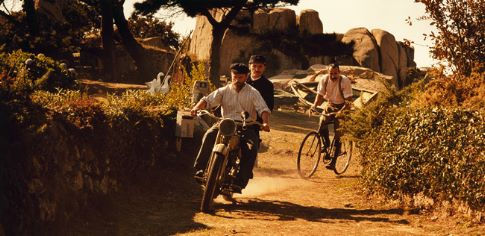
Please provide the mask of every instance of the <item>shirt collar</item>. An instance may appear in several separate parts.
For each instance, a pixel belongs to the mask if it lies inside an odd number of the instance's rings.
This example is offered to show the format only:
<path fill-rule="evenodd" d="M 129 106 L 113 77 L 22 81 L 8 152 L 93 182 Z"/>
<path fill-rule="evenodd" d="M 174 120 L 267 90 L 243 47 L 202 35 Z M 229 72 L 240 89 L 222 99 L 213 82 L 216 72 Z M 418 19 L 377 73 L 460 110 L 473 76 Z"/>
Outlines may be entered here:
<path fill-rule="evenodd" d="M 230 89 L 235 91 L 236 93 L 237 91 L 234 85 L 232 83 L 228 85 Z M 248 82 L 244 83 L 244 85 L 239 92 L 243 91 L 247 86 L 248 88 L 247 83 Z"/>

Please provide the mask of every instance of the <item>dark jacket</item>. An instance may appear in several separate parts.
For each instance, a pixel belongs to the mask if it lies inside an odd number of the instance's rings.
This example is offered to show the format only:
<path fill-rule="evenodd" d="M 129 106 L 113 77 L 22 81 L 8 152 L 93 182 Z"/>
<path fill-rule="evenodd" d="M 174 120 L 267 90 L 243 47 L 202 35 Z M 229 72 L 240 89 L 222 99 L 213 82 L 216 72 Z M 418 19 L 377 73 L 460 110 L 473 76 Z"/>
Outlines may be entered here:
<path fill-rule="evenodd" d="M 274 87 L 272 82 L 267 79 L 263 74 L 260 79 L 253 81 L 250 77 L 247 82 L 247 83 L 253 87 L 258 90 L 261 95 L 266 103 L 269 109 L 272 111 L 274 107 Z"/>

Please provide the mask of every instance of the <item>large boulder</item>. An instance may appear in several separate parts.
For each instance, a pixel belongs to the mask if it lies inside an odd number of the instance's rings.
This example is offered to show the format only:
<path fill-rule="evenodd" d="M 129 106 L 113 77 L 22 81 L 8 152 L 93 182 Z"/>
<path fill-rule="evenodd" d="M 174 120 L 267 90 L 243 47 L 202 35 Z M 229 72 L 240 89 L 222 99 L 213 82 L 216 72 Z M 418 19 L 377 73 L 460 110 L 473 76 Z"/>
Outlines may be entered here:
<path fill-rule="evenodd" d="M 400 69 L 399 60 L 399 49 L 394 36 L 388 32 L 380 29 L 373 29 L 371 32 L 374 37 L 379 48 L 380 55 L 381 55 L 380 59 L 380 63 L 381 73 L 392 76 L 395 82 L 395 84 L 399 84 L 398 80 L 400 79 L 398 74 Z"/>
<path fill-rule="evenodd" d="M 269 16 L 269 28 L 273 30 L 284 32 L 286 32 L 290 29 L 295 29 L 296 27 L 296 15 L 294 11 L 290 9 L 282 8 L 275 8 L 270 11 Z"/>
<path fill-rule="evenodd" d="M 409 43 L 403 42 L 399 42 L 401 46 L 405 49 L 407 57 L 407 66 L 410 67 L 415 67 L 417 66 L 414 60 L 414 49 Z"/>
<path fill-rule="evenodd" d="M 247 62 L 250 55 L 255 53 L 265 55 L 268 59 L 268 69 L 266 74 L 269 76 L 277 74 L 284 70 L 293 69 L 298 69 L 314 64 L 328 64 L 334 61 L 342 65 L 367 67 L 377 72 L 381 72 L 394 78 L 394 85 L 399 88 L 404 82 L 408 67 L 415 67 L 414 58 L 414 49 L 403 43 L 398 44 L 393 35 L 377 28 L 371 32 L 365 28 L 354 28 L 343 34 L 336 34 L 336 40 L 345 43 L 354 42 L 354 51 L 352 55 L 326 56 L 318 56 L 301 55 L 305 58 L 295 59 L 295 52 L 288 50 L 295 50 L 294 48 L 288 49 L 273 46 L 270 40 L 263 41 L 261 35 L 274 30 L 282 32 L 293 32 L 298 29 L 300 33 L 305 32 L 312 34 L 318 34 L 323 32 L 323 27 L 317 12 L 313 10 L 303 10 L 298 18 L 293 10 L 281 8 L 277 8 L 270 11 L 258 10 L 251 15 L 249 11 L 242 11 L 232 24 L 248 31 L 234 30 L 227 30 L 221 43 L 220 68 L 221 75 L 229 74 L 228 66 L 234 61 Z M 212 27 L 205 17 L 199 15 L 196 22 L 196 27 L 193 33 L 189 49 L 189 54 L 194 60 L 207 61 L 210 57 L 210 47 L 212 40 Z M 221 20 L 222 12 L 215 12 L 215 19 Z M 247 19 L 253 21 L 248 23 Z"/>
<path fill-rule="evenodd" d="M 400 42 L 396 44 L 399 50 L 399 59 L 398 64 L 399 72 L 398 70 L 399 78 L 398 84 L 399 88 L 400 88 L 407 84 L 407 80 L 406 80 L 408 68 L 408 56 L 404 45 Z"/>
<path fill-rule="evenodd" d="M 196 19 L 196 24 L 195 28 L 193 32 L 189 48 L 189 54 L 195 58 L 196 60 L 203 61 L 209 60 L 210 56 L 210 48 L 213 37 L 212 36 L 212 26 L 206 18 L 205 16 L 197 16 Z"/>
<path fill-rule="evenodd" d="M 381 71 L 379 63 L 379 51 L 378 46 L 372 34 L 365 28 L 355 28 L 350 30 L 345 33 L 343 39 L 342 37 L 342 42 L 347 43 L 354 42 L 354 50 L 353 57 L 359 66 L 366 67 L 378 72 Z"/>
<path fill-rule="evenodd" d="M 231 30 L 227 30 L 224 35 L 221 46 L 220 65 L 220 75 L 229 75 L 230 73 L 229 67 L 231 63 L 238 62 L 246 63 L 247 65 L 250 56 L 254 50 L 259 45 L 254 37 L 250 36 L 246 36 L 238 34 Z"/>
<path fill-rule="evenodd" d="M 314 34 L 319 34 L 323 33 L 323 25 L 319 17 L 319 13 L 316 11 L 311 9 L 308 9 L 301 11 L 300 15 L 297 17 L 297 21 L 299 26 L 299 31 L 302 33 L 307 32 L 305 33 Z"/>
<path fill-rule="evenodd" d="M 262 10 L 257 10 L 253 15 L 252 30 L 253 32 L 258 34 L 262 34 L 270 30 L 269 23 L 269 15 L 266 11 Z"/>

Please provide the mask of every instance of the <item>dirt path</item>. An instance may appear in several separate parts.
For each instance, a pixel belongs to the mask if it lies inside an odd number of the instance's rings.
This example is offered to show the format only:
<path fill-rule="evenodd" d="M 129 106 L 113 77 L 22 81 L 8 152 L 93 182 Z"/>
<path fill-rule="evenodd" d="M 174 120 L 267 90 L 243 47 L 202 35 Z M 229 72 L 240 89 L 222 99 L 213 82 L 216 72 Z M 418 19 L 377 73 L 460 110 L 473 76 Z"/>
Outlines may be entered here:
<path fill-rule="evenodd" d="M 118 235 L 305 235 L 444 235 L 454 234 L 479 235 L 485 232 L 484 226 L 469 227 L 458 220 L 435 218 L 430 215 L 420 214 L 413 210 L 406 210 L 397 206 L 370 201 L 359 191 L 359 177 L 358 160 L 354 159 L 350 168 L 342 177 L 336 177 L 334 173 L 319 166 L 317 173 L 309 180 L 300 179 L 295 170 L 295 160 L 299 144 L 306 132 L 317 126 L 316 120 L 293 113 L 275 112 L 272 117 L 272 133 L 262 133 L 265 147 L 259 157 L 258 165 L 255 169 L 255 177 L 241 195 L 235 195 L 236 205 L 217 198 L 213 215 L 198 212 L 201 194 L 200 188 L 191 177 L 189 164 L 176 168 L 171 167 L 164 170 L 165 176 L 155 175 L 151 179 L 127 192 L 119 193 L 112 201 L 112 211 L 105 221 L 92 223 L 87 228 L 83 227 L 76 232 L 81 234 Z M 190 163 L 193 157 L 182 157 Z"/>
<path fill-rule="evenodd" d="M 263 133 L 265 152 L 259 154 L 258 165 L 255 169 L 255 177 L 241 195 L 235 195 L 238 204 L 232 204 L 218 198 L 214 215 L 195 213 L 194 222 L 206 225 L 207 228 L 185 233 L 189 235 L 224 235 L 239 234 L 262 235 L 410 235 L 464 233 L 463 229 L 457 230 L 452 227 L 443 227 L 441 222 L 433 222 L 423 215 L 417 215 L 415 211 L 369 203 L 363 194 L 359 193 L 359 177 L 358 160 L 354 159 L 350 169 L 341 177 L 336 177 L 334 173 L 320 165 L 316 174 L 309 180 L 303 180 L 297 176 L 295 161 L 299 145 L 305 134 L 312 129 L 317 126 L 317 119 L 291 113 L 276 112 L 272 118 L 272 133 Z M 467 233 L 480 232 L 473 230 Z"/>
<path fill-rule="evenodd" d="M 271 133 L 264 133 L 262 138 L 266 147 L 264 152 L 260 154 L 257 168 L 255 168 L 255 177 L 241 195 L 235 195 L 238 204 L 232 204 L 219 199 L 214 215 L 197 213 L 193 221 L 207 225 L 208 228 L 191 232 L 187 235 L 196 235 L 205 234 L 209 235 L 240 234 L 269 235 L 319 235 L 326 234 L 335 235 L 362 234 L 383 235 L 422 234 L 426 232 L 421 228 L 412 226 L 406 216 L 407 212 L 401 209 L 371 209 L 363 204 L 363 197 L 357 192 L 358 178 L 359 171 L 355 161 L 347 173 L 340 178 L 336 177 L 334 173 L 326 170 L 323 166 L 319 166 L 317 173 L 309 180 L 300 179 L 295 170 L 295 160 L 299 144 L 306 132 L 317 126 L 317 120 L 289 113 L 278 113 L 272 117 L 273 129 Z"/>

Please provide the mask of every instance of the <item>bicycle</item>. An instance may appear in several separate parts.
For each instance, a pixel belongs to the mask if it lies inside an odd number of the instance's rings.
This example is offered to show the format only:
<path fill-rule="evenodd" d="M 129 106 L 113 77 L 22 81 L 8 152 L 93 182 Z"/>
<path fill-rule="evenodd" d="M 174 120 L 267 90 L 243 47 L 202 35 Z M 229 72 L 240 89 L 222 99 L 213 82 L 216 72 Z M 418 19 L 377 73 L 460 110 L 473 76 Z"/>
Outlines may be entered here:
<path fill-rule="evenodd" d="M 322 148 L 325 144 L 323 137 L 322 138 L 317 129 L 308 133 L 303 140 L 300 146 L 297 159 L 297 165 L 298 173 L 302 178 L 306 179 L 312 176 L 316 171 L 322 154 L 324 154 L 322 161 L 325 165 L 329 164 L 335 154 L 335 134 L 330 140 L 330 145 Z M 352 156 L 353 142 L 348 140 L 341 140 L 341 149 L 340 153 L 336 158 L 335 168 L 333 170 L 335 174 L 339 175 L 344 173 L 348 168 Z M 321 125 L 327 125 L 334 124 L 333 120 Z M 337 113 L 329 113 L 327 114 L 321 114 L 328 116 L 334 115 Z"/>

